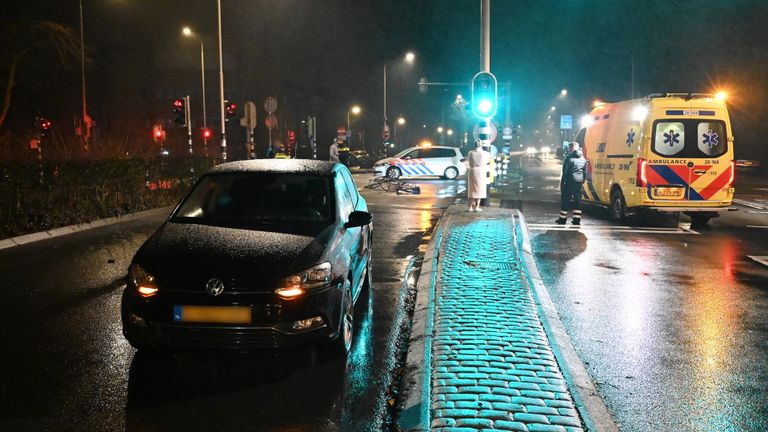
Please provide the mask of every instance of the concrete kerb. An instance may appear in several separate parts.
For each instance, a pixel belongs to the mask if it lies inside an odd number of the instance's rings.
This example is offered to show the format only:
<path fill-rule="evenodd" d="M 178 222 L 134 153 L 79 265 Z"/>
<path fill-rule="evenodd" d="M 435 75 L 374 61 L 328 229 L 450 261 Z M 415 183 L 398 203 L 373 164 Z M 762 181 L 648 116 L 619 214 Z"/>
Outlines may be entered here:
<path fill-rule="evenodd" d="M 435 300 L 435 287 L 437 282 L 438 272 L 439 253 L 443 232 L 445 215 L 437 225 L 425 252 L 421 271 L 416 285 L 417 291 L 412 325 L 401 392 L 405 401 L 402 408 L 398 414 L 397 423 L 399 430 L 410 432 L 425 432 L 430 431 L 431 385 L 431 351 L 432 343 Z"/>
<path fill-rule="evenodd" d="M 541 321 L 564 376 L 586 428 L 590 431 L 607 432 L 615 432 L 619 430 L 574 347 L 569 337 L 539 273 L 533 255 L 527 227 L 522 213 L 518 210 L 514 210 L 515 214 L 517 235 L 517 245 L 525 277 L 524 280 L 528 283 L 535 298 Z"/>
<path fill-rule="evenodd" d="M 23 245 L 42 240 L 44 240 L 83 231 L 129 221 L 145 217 L 163 213 L 168 213 L 172 210 L 173 206 L 168 206 L 159 208 L 133 213 L 125 215 L 101 219 L 81 224 L 67 226 L 53 229 L 19 236 L 0 240 L 0 250 Z"/>

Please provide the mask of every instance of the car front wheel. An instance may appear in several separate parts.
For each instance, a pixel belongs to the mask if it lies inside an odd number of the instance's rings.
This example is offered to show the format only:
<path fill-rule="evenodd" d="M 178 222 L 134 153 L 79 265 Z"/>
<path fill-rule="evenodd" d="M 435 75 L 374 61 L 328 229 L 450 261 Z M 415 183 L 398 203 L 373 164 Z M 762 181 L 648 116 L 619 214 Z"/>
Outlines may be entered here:
<path fill-rule="evenodd" d="M 398 179 L 402 174 L 399 168 L 395 167 L 390 167 L 386 172 L 387 177 L 391 179 Z"/>
<path fill-rule="evenodd" d="M 334 355 L 342 356 L 346 356 L 351 349 L 354 333 L 354 304 L 351 292 L 351 283 L 345 282 L 344 291 L 342 295 L 342 314 L 340 320 L 338 336 L 331 344 L 331 350 Z"/>

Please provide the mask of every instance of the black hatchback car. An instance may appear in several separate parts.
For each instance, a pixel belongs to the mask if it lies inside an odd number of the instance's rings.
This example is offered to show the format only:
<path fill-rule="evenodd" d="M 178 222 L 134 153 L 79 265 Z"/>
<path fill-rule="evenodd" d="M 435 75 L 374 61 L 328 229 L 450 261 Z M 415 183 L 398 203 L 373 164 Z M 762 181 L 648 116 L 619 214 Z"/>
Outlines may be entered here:
<path fill-rule="evenodd" d="M 121 308 L 124 335 L 135 348 L 200 348 L 248 350 L 275 349 L 297 344 L 328 344 L 341 354 L 349 351 L 353 336 L 354 304 L 361 292 L 370 286 L 372 217 L 347 168 L 338 163 L 302 160 L 258 160 L 221 164 L 202 176 L 157 232 L 148 239 L 135 256 L 129 270 Z"/>

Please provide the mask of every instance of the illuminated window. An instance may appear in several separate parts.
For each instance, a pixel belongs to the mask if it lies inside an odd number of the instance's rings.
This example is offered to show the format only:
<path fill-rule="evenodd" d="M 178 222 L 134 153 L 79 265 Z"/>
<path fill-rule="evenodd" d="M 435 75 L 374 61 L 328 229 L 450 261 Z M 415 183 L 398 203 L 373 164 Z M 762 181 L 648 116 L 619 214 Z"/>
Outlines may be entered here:
<path fill-rule="evenodd" d="M 655 130 L 654 152 L 663 156 L 674 156 L 681 152 L 685 146 L 685 130 L 683 122 L 657 122 Z"/>

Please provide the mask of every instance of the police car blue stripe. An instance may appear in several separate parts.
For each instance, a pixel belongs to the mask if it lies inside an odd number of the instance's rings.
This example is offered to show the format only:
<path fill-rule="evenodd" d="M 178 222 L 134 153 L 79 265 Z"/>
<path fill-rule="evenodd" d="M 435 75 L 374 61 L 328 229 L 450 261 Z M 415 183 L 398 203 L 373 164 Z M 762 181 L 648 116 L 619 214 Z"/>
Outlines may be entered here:
<path fill-rule="evenodd" d="M 426 175 L 427 173 L 422 164 L 416 163 L 418 164 L 412 165 L 411 164 L 411 168 L 418 172 L 418 173 L 422 175 Z"/>
<path fill-rule="evenodd" d="M 422 168 L 426 170 L 428 174 L 434 174 L 434 172 L 430 169 L 429 168 L 426 163 L 422 163 Z"/>
<path fill-rule="evenodd" d="M 398 164 L 397 167 L 404 173 L 408 175 L 412 175 L 412 172 L 404 167 L 404 165 L 402 165 Z"/>

